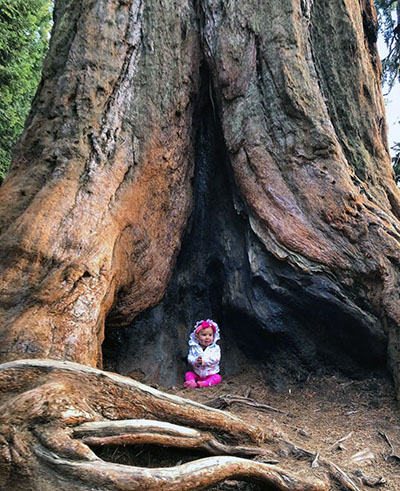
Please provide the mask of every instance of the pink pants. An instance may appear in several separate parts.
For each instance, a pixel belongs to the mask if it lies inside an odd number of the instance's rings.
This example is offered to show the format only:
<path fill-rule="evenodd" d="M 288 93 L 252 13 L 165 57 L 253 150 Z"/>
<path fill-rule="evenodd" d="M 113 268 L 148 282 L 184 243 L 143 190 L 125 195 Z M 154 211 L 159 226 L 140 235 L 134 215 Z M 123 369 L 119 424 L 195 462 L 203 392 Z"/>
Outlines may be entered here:
<path fill-rule="evenodd" d="M 219 384 L 221 381 L 221 376 L 218 374 L 213 374 L 206 377 L 202 378 L 194 372 L 192 371 L 188 371 L 185 375 L 185 380 L 188 381 L 193 380 L 197 382 L 198 386 L 203 387 L 215 385 Z"/>

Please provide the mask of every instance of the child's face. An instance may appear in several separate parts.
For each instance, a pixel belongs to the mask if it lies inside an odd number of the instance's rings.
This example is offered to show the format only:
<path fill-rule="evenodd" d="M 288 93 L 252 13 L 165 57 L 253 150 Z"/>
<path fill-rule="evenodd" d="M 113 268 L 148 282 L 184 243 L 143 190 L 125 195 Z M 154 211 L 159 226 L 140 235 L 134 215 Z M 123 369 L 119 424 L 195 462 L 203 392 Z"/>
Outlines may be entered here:
<path fill-rule="evenodd" d="M 200 345 L 204 348 L 209 346 L 212 344 L 214 336 L 214 332 L 212 328 L 211 327 L 207 327 L 200 330 L 196 335 Z"/>

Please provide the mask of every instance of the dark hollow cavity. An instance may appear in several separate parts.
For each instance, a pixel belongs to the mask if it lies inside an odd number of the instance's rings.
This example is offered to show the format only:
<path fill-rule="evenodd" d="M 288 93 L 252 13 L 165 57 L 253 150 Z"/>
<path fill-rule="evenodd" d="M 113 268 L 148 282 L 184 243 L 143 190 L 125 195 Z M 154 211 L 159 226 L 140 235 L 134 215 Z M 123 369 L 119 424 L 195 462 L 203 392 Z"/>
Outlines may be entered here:
<path fill-rule="evenodd" d="M 217 98 L 212 96 L 209 70 L 202 66 L 202 82 L 194 119 L 196 127 L 194 193 L 194 207 L 171 280 L 160 303 L 139 315 L 130 326 L 118 329 L 114 327 L 107 330 L 103 347 L 104 367 L 149 383 L 157 383 L 163 386 L 182 385 L 186 369 L 187 340 L 195 322 L 200 319 L 213 318 L 221 327 L 222 375 L 233 375 L 251 365 L 261 366 L 270 384 L 277 386 L 286 379 L 306 379 L 309 373 L 337 369 L 354 376 L 361 376 L 366 370 L 385 370 L 386 339 L 374 325 L 378 321 L 351 303 L 351 292 L 346 292 L 325 274 L 307 274 L 295 269 L 287 263 L 276 258 L 266 250 L 249 225 L 249 211 L 235 184 L 216 105 Z"/>
<path fill-rule="evenodd" d="M 90 445 L 91 450 L 104 461 L 119 464 L 147 468 L 165 468 L 183 464 L 203 458 L 211 456 L 205 452 L 199 451 L 193 449 L 165 447 L 154 445 L 117 445 L 113 446 L 101 445 L 98 446 Z M 228 482 L 216 484 L 217 485 L 206 488 L 210 491 L 232 491 L 233 489 L 240 491 L 260 491 L 265 490 L 265 486 L 259 486 L 256 484 L 235 480 L 234 488 L 232 484 Z"/>
<path fill-rule="evenodd" d="M 90 445 L 91 450 L 104 461 L 125 465 L 150 468 L 169 467 L 193 461 L 202 458 L 209 457 L 209 454 L 200 451 L 168 447 L 168 449 L 162 446 L 152 445 L 115 445 L 111 446 L 105 445 Z"/>

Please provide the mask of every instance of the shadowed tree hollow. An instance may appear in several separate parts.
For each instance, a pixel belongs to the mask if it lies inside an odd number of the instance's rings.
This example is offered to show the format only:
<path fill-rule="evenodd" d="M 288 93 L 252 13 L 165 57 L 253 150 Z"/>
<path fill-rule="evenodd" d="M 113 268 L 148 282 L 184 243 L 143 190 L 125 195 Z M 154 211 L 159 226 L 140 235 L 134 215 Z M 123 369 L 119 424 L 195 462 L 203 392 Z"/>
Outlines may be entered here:
<path fill-rule="evenodd" d="M 389 366 L 398 389 L 400 381 L 400 304 L 398 292 L 400 248 L 399 194 L 393 178 L 388 151 L 384 109 L 380 86 L 381 69 L 376 48 L 376 14 L 371 0 L 218 1 L 148 2 L 131 0 L 63 0 L 55 3 L 53 34 L 40 85 L 8 175 L 0 190 L 0 320 L 0 360 L 6 389 L 13 373 L 22 375 L 5 399 L 5 407 L 16 408 L 15 393 L 19 391 L 22 415 L 35 390 L 54 403 L 54 433 L 39 431 L 25 438 L 30 469 L 47 468 L 41 489 L 54 489 L 54 452 L 62 450 L 64 466 L 76 479 L 69 489 L 94 489 L 98 478 L 84 440 L 75 440 L 73 425 L 104 418 L 114 420 L 146 417 L 137 409 L 117 408 L 123 392 L 118 379 L 101 383 L 109 393 L 104 410 L 71 388 L 71 374 L 75 369 L 81 385 L 98 389 L 102 362 L 123 374 L 142 370 L 144 380 L 170 385 L 182 379 L 187 334 L 196 319 L 210 316 L 222 324 L 225 373 L 234 373 L 247 363 L 300 371 L 314 369 L 323 362 L 347 370 Z M 233 474 L 269 484 L 272 489 L 329 489 L 322 484 L 293 484 L 278 476 L 273 484 L 267 468 L 249 468 L 238 460 L 204 472 L 197 469 L 186 489 L 199 489 Z M 217 418 L 208 426 L 227 430 L 224 446 L 243 437 L 257 441 L 256 432 Z M 165 421 L 206 428 L 202 415 L 185 416 L 166 402 L 162 411 Z M 154 488 L 183 489 L 176 477 L 140 475 L 139 490 L 151 483 Z M 110 465 L 102 471 L 110 489 L 123 489 L 131 477 Z M 77 410 L 74 417 L 62 411 L 61 398 Z M 66 363 L 31 361 L 40 358 L 79 363 L 93 369 Z M 86 461 L 79 467 L 69 460 L 73 452 Z M 34 438 L 47 447 L 35 453 Z M 156 396 L 142 387 L 144 400 Z M 73 451 L 62 439 L 73 438 Z M 160 407 L 149 414 L 160 419 Z M 176 440 L 186 438 L 178 428 Z M 15 417 L 9 408 L 9 423 Z"/>

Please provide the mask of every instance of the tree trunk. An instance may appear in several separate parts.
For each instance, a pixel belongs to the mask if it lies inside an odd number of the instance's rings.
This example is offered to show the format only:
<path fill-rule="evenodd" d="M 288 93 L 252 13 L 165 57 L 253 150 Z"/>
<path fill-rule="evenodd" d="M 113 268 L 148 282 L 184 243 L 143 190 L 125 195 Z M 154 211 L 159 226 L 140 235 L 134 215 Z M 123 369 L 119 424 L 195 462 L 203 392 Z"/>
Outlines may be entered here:
<path fill-rule="evenodd" d="M 234 370 L 238 344 L 257 345 L 250 353 L 253 358 L 284 351 L 289 344 L 302 364 L 322 354 L 371 366 L 383 364 L 388 340 L 390 364 L 397 381 L 399 302 L 396 287 L 398 274 L 399 196 L 390 168 L 383 103 L 379 86 L 380 66 L 375 44 L 376 22 L 372 1 L 335 3 L 325 1 L 265 2 L 261 8 L 257 2 L 144 4 L 140 2 L 70 0 L 56 5 L 54 30 L 43 79 L 1 194 L 1 360 L 43 356 L 100 366 L 106 314 L 110 326 L 131 325 L 123 334 L 110 334 L 109 351 L 122 339 L 115 358 L 122 373 L 139 367 L 165 384 L 177 381 L 186 333 L 197 317 L 212 315 L 225 327 L 228 350 L 226 360 L 227 370 Z M 153 349 L 163 351 L 158 364 L 150 356 Z M 157 304 L 134 321 L 136 315 Z"/>
<path fill-rule="evenodd" d="M 194 94 L 198 85 L 199 37 L 195 30 L 193 9 L 178 2 L 167 9 L 155 5 L 150 9 L 140 2 L 70 0 L 56 4 L 54 31 L 41 85 L 23 136 L 15 153 L 12 169 L 1 190 L 2 276 L 2 361 L 23 357 L 45 357 L 77 361 L 94 366 L 101 363 L 100 347 L 104 334 L 104 318 L 112 306 L 128 321 L 144 309 L 160 301 L 171 272 L 191 208 L 192 140 L 193 129 L 192 120 Z"/>
<path fill-rule="evenodd" d="M 0 374 L 2 405 L 0 484 L 6 488 L 19 468 L 14 489 L 52 489 L 62 479 L 67 489 L 201 489 L 230 476 L 240 476 L 273 489 L 330 489 L 326 481 L 304 481 L 264 464 L 219 457 L 161 472 L 102 464 L 86 446 L 94 439 L 101 444 L 141 441 L 185 447 L 192 444 L 210 453 L 227 454 L 248 440 L 259 443 L 261 432 L 220 413 L 209 420 L 209 410 L 194 410 L 189 402 L 167 399 L 150 389 L 70 362 L 101 368 L 106 319 L 105 361 L 123 374 L 142 369 L 146 379 L 172 385 L 182 376 L 187 334 L 196 319 L 211 316 L 222 325 L 225 373 L 234 373 L 242 358 L 310 370 L 324 358 L 342 366 L 379 367 L 388 361 L 399 391 L 400 382 L 399 295 L 399 197 L 390 166 L 377 51 L 375 10 L 370 0 L 336 2 L 307 0 L 146 2 L 139 0 L 67 0 L 56 2 L 53 35 L 40 86 L 8 176 L 0 190 L 0 347 Z M 220 439 L 178 426 L 168 427 L 155 420 L 144 428 L 141 419 L 148 414 L 172 424 L 181 422 L 220 435 Z M 122 437 L 118 426 L 92 422 L 139 417 L 139 422 L 125 424 Z M 40 361 L 11 361 L 23 358 L 49 358 L 60 362 Z M 343 488 L 356 489 L 348 480 Z"/>
<path fill-rule="evenodd" d="M 142 314 L 125 330 L 111 331 L 105 345 L 107 358 L 117 359 L 116 367 L 122 374 L 142 370 L 145 380 L 158 380 L 170 385 L 182 378 L 182 359 L 189 327 L 197 318 L 214 317 L 222 324 L 225 350 L 224 365 L 227 372 L 235 372 L 243 350 L 251 360 L 268 360 L 271 373 L 281 363 L 291 372 L 314 369 L 322 360 L 348 370 L 385 365 L 388 338 L 390 363 L 397 380 L 399 358 L 397 347 L 399 304 L 396 286 L 398 271 L 399 196 L 389 164 L 383 103 L 379 87 L 380 65 L 376 49 L 376 20 L 372 2 L 279 2 L 270 1 L 260 8 L 256 2 L 221 4 L 215 1 L 200 4 L 200 29 L 203 58 L 200 73 L 200 95 L 195 120 L 196 137 L 195 148 L 194 207 L 175 270 L 162 302 Z M 160 364 L 151 355 L 159 352 Z"/>

